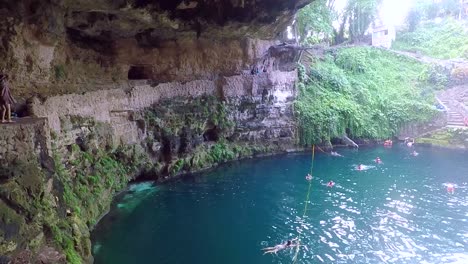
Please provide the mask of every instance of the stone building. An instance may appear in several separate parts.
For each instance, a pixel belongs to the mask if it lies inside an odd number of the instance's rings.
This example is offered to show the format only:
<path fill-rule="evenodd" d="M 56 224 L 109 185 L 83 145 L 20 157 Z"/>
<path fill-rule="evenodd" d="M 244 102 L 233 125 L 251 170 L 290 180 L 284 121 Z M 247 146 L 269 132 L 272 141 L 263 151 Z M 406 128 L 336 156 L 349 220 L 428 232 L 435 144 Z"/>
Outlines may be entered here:
<path fill-rule="evenodd" d="M 372 28 L 372 46 L 377 46 L 381 47 L 390 48 L 392 44 L 396 37 L 396 31 L 394 26 L 385 25 L 384 23 L 380 22 L 375 22 Z"/>

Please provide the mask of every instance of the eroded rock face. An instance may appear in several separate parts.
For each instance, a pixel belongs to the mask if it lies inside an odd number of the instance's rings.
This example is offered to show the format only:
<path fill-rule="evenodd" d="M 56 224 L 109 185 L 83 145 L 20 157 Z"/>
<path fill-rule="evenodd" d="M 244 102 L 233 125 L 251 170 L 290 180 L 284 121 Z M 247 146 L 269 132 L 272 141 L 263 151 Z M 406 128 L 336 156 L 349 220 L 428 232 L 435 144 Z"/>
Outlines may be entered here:
<path fill-rule="evenodd" d="M 175 39 L 183 35 L 201 37 L 243 37 L 248 35 L 266 39 L 270 39 L 283 30 L 297 10 L 310 1 L 304 0 L 160 0 L 156 1 L 144 0 L 128 0 L 113 1 L 105 0 L 91 1 L 82 0 L 78 1 L 67 1 L 64 5 L 70 10 L 66 24 L 67 28 L 79 31 L 88 36 L 134 36 L 138 34 L 146 35 L 152 32 L 157 39 Z"/>
<path fill-rule="evenodd" d="M 65 253 L 68 262 L 91 261 L 90 229 L 107 209 L 114 194 L 122 189 L 132 177 L 143 175 L 152 179 L 164 180 L 178 174 L 206 168 L 228 160 L 274 152 L 285 151 L 294 146 L 296 130 L 292 108 L 295 92 L 297 51 L 274 40 L 306 0 L 176 0 L 172 1 L 120 0 L 44 0 L 0 1 L 0 69 L 10 75 L 13 94 L 34 119 L 1 127 L 0 148 L 0 256 L 17 263 L 24 262 L 63 262 Z"/>
<path fill-rule="evenodd" d="M 43 96 L 89 91 L 118 86 L 129 79 L 150 79 L 158 83 L 174 81 L 189 81 L 199 79 L 215 79 L 219 76 L 235 75 L 248 70 L 264 53 L 290 22 L 298 8 L 311 1 L 305 0 L 183 0 L 170 0 L 148 1 L 142 0 L 122 1 L 99 0 L 93 1 L 24 0 L 20 1 L 7 0 L 0 2 L 0 69 L 9 73 L 16 95 L 23 101 L 33 95 L 39 94 Z"/>

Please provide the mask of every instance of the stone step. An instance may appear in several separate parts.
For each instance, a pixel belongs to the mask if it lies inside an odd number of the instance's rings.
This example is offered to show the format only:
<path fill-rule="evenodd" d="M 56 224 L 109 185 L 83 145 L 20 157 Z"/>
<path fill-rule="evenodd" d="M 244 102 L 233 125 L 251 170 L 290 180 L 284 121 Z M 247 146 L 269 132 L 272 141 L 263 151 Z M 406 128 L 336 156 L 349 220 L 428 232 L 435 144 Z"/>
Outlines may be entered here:
<path fill-rule="evenodd" d="M 450 126 L 451 125 L 460 126 L 464 126 L 463 122 L 449 122 L 446 124 Z"/>
<path fill-rule="evenodd" d="M 453 128 L 457 128 L 468 129 L 468 127 L 467 127 L 463 125 L 448 125 L 445 127 Z"/>

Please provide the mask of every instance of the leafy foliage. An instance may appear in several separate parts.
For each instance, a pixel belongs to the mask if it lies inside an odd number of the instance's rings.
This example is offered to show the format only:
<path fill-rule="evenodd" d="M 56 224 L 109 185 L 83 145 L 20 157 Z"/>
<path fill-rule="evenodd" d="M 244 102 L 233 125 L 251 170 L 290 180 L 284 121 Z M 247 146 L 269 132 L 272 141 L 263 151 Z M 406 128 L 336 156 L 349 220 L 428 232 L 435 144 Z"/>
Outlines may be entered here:
<path fill-rule="evenodd" d="M 407 32 L 398 34 L 393 46 L 394 49 L 417 52 L 436 58 L 445 59 L 458 58 L 462 57 L 468 59 L 468 25 L 466 21 L 457 21 L 451 18 L 448 18 L 439 23 L 433 22 L 427 22 L 421 25 L 413 32 Z"/>
<path fill-rule="evenodd" d="M 408 122 L 425 121 L 429 120 L 435 111 L 431 105 L 433 98 L 427 92 L 422 92 L 422 87 L 427 84 L 426 66 L 413 60 L 398 56 L 383 50 L 367 47 L 355 47 L 338 50 L 334 55 L 329 55 L 322 61 L 318 61 L 306 74 L 300 73 L 301 81 L 298 86 L 299 90 L 299 95 L 295 105 L 295 111 L 299 120 L 300 143 L 305 145 L 327 141 L 335 137 L 341 137 L 345 132 L 355 137 L 382 139 L 396 134 L 401 126 Z"/>
<path fill-rule="evenodd" d="M 448 17 L 450 16 L 455 18 L 459 16 L 461 9 L 462 11 L 461 1 L 457 0 L 442 0 L 438 1 L 428 0 L 419 0 L 414 3 L 412 10 L 415 14 L 416 13 L 423 19 L 433 20 L 437 17 Z"/>
<path fill-rule="evenodd" d="M 74 215 L 69 219 L 60 219 L 58 223 L 49 223 L 49 228 L 57 244 L 64 249 L 69 263 L 82 263 L 79 250 L 83 248 L 90 250 L 86 245 L 87 239 L 81 239 L 82 233 L 76 231 L 76 227 L 82 226 L 85 234 L 88 228 L 93 226 L 109 204 L 114 194 L 124 188 L 129 180 L 128 176 L 133 174 L 147 162 L 142 153 L 138 152 L 135 147 L 122 147 L 111 153 L 99 150 L 93 153 L 81 150 L 77 144 L 71 146 L 70 157 L 65 159 L 57 152 L 54 155 L 56 176 L 63 188 L 63 200 L 65 207 Z M 86 219 L 86 223 L 82 222 L 78 219 Z"/>
<path fill-rule="evenodd" d="M 408 25 L 408 31 L 410 32 L 414 32 L 416 28 L 419 24 L 421 20 L 421 14 L 417 9 L 413 8 L 409 11 L 409 12 L 406 18 L 406 22 Z"/>
<path fill-rule="evenodd" d="M 300 10 L 297 15 L 297 29 L 302 43 L 309 44 L 314 44 L 325 41 L 331 39 L 333 32 L 333 26 L 332 24 L 335 17 L 335 13 L 331 7 L 333 1 L 327 0 L 316 0 L 310 4 Z"/>
<path fill-rule="evenodd" d="M 346 10 L 346 15 L 349 19 L 349 34 L 352 41 L 358 41 L 362 38 L 372 22 L 375 18 L 378 10 L 378 7 L 382 0 L 348 0 Z"/>

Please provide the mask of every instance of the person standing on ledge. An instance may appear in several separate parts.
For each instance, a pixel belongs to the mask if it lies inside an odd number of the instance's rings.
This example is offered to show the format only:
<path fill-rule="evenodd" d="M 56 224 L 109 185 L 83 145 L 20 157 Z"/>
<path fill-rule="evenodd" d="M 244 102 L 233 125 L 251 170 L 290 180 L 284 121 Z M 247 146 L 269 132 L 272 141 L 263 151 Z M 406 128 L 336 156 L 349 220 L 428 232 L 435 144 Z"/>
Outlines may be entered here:
<path fill-rule="evenodd" d="M 0 107 L 1 105 L 2 116 L 1 123 L 9 122 L 9 123 L 13 122 L 11 118 L 11 105 L 16 102 L 15 101 L 11 94 L 9 85 L 7 81 L 9 75 L 5 74 L 0 74 L 0 91 L 1 89 L 0 98 Z"/>

